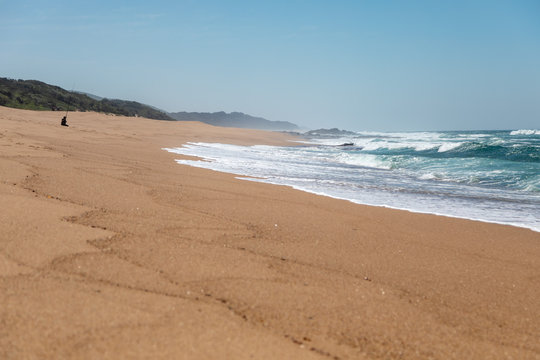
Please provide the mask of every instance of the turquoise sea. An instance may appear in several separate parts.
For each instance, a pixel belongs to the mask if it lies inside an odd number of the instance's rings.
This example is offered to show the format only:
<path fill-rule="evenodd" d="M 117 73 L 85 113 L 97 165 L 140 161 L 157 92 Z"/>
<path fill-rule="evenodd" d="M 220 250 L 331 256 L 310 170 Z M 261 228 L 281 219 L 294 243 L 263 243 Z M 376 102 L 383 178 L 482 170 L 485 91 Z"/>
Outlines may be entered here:
<path fill-rule="evenodd" d="M 167 150 L 175 153 L 200 157 L 202 160 L 177 160 L 181 164 L 237 174 L 243 179 L 290 186 L 307 192 L 348 200 L 356 203 L 409 210 L 414 212 L 429 213 L 513 225 L 540 231 L 540 130 L 523 130 L 500 131 L 393 132 L 351 132 L 344 134 L 314 134 L 298 143 L 285 147 L 263 146 L 241 146 L 213 143 L 188 143 L 181 147 Z"/>

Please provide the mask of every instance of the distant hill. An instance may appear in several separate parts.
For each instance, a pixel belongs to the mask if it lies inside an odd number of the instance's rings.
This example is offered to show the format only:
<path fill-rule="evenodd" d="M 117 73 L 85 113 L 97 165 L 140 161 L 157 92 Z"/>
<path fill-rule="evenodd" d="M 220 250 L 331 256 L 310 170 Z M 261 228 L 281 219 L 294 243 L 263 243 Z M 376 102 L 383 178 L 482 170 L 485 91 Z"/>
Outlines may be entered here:
<path fill-rule="evenodd" d="M 197 121 L 216 126 L 227 127 L 250 128 L 252 129 L 288 131 L 298 130 L 298 126 L 292 123 L 283 121 L 272 121 L 259 117 L 252 116 L 239 112 L 226 113 L 222 111 L 222 112 L 207 113 L 205 112 L 183 112 L 169 113 L 169 115 L 176 120 L 183 121 Z"/>
<path fill-rule="evenodd" d="M 17 80 L 4 78 L 0 78 L 0 105 L 15 108 L 34 110 L 73 111 L 93 111 L 112 114 L 128 116 L 138 116 L 152 119 L 167 120 L 174 120 L 164 112 L 138 102 L 122 100 L 101 98 L 78 92 L 71 92 L 56 86 L 51 85 L 35 80 Z"/>
<path fill-rule="evenodd" d="M 311 130 L 304 133 L 304 136 L 313 137 L 331 137 L 352 136 L 358 136 L 358 134 L 357 133 L 345 130 L 341 130 L 337 128 L 326 129 L 322 128 L 324 129 Z"/>
<path fill-rule="evenodd" d="M 72 91 L 76 93 L 85 95 L 95 100 L 99 101 L 103 99 L 105 99 L 104 98 L 93 94 L 79 91 Z"/>
<path fill-rule="evenodd" d="M 35 80 L 17 80 L 5 78 L 0 78 L 0 106 L 32 110 L 73 111 L 91 111 L 128 116 L 138 116 L 152 119 L 186 121 L 198 121 L 217 126 L 270 130 L 293 131 L 298 130 L 298 126 L 289 122 L 281 121 L 272 121 L 259 117 L 255 117 L 239 112 L 226 113 L 222 112 L 209 113 L 185 112 L 168 113 L 152 106 L 143 104 L 133 101 L 103 98 L 96 95 L 78 91 L 68 91 L 60 87 Z"/>

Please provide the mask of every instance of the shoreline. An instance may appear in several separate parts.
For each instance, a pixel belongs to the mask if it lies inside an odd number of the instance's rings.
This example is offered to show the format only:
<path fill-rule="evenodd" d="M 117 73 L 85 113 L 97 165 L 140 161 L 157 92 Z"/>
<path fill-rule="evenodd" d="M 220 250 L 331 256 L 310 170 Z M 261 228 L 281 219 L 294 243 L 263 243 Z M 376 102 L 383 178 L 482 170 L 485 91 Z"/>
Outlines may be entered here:
<path fill-rule="evenodd" d="M 60 128 L 60 113 L 23 111 L 0 107 L 0 219 L 4 230 L 0 238 L 0 357 L 5 358 L 149 358 L 216 358 L 389 359 L 536 358 L 540 356 L 539 315 L 540 235 L 522 228 L 356 204 L 279 186 L 235 179 L 235 175 L 177 165 L 176 155 L 160 149 L 188 141 L 280 145 L 290 138 L 278 133 L 213 127 L 197 123 L 164 122 L 91 113 L 69 113 L 68 128 Z"/>
<path fill-rule="evenodd" d="M 359 205 L 370 206 L 403 211 L 420 214 L 425 214 L 460 219 L 515 227 L 530 230 L 540 234 L 540 228 L 530 223 L 522 223 L 500 220 L 490 220 L 488 216 L 484 218 L 441 212 L 437 212 L 426 210 L 396 206 L 385 204 L 380 204 L 365 202 L 358 200 L 337 195 L 322 191 L 318 191 L 297 185 L 292 185 L 285 182 L 273 181 L 272 176 L 266 177 L 263 175 L 250 175 L 248 171 L 243 173 L 232 170 L 224 170 L 210 166 L 200 165 L 196 163 L 201 162 L 202 164 L 213 163 L 213 160 L 206 160 L 204 155 L 175 153 L 175 149 L 180 149 L 188 145 L 224 145 L 226 146 L 231 144 L 215 143 L 197 143 L 190 142 L 171 148 L 163 148 L 162 150 L 175 154 L 181 158 L 181 159 L 176 161 L 180 165 L 190 166 L 196 168 L 207 169 L 215 171 L 234 175 L 236 179 L 275 185 L 283 186 L 315 195 L 328 197 L 339 200 L 344 200 Z M 182 159 L 196 160 L 195 163 L 182 163 Z M 283 146 L 295 146 L 287 144 Z"/>
<path fill-rule="evenodd" d="M 540 233 L 540 229 L 536 229 L 512 223 L 499 222 L 480 219 L 470 218 L 455 215 L 451 215 L 440 213 L 429 212 L 427 211 L 413 210 L 405 208 L 394 207 L 387 205 L 378 205 L 359 202 L 345 198 L 342 198 L 324 193 L 319 193 L 293 186 L 262 181 L 258 181 L 256 178 L 242 177 L 239 175 L 236 179 L 250 181 L 289 187 L 298 191 L 309 193 L 314 195 L 327 197 L 338 200 L 343 200 L 358 205 L 388 209 L 408 212 L 414 214 L 420 214 L 437 216 L 451 218 L 497 225 L 509 226 L 532 231 L 536 233 Z"/>

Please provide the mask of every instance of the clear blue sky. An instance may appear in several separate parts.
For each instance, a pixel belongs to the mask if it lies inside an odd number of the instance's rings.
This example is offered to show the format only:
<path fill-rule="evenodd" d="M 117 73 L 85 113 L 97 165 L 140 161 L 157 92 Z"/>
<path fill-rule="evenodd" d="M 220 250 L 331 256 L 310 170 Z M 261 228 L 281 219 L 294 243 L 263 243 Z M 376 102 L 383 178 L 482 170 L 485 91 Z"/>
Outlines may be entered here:
<path fill-rule="evenodd" d="M 285 120 L 312 128 L 337 127 L 355 130 L 418 130 L 540 128 L 540 1 L 436 1 L 361 1 L 203 1 L 100 1 L 14 1 L 0 0 L 0 77 L 33 79 L 106 97 L 134 100 L 172 111 L 240 111 L 274 120 Z"/>

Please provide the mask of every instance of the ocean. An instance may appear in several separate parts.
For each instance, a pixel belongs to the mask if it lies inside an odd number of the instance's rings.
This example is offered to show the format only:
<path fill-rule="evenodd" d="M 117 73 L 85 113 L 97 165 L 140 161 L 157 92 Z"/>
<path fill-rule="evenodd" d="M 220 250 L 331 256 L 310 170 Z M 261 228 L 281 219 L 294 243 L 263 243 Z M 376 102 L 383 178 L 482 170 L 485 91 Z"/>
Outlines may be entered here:
<path fill-rule="evenodd" d="M 199 157 L 201 160 L 176 160 L 181 164 L 236 174 L 241 179 L 289 186 L 300 190 L 363 204 L 518 226 L 540 232 L 540 129 L 504 131 L 389 132 L 351 132 L 314 134 L 293 146 L 242 146 L 214 143 L 188 143 L 181 147 L 165 150 L 179 154 Z"/>

